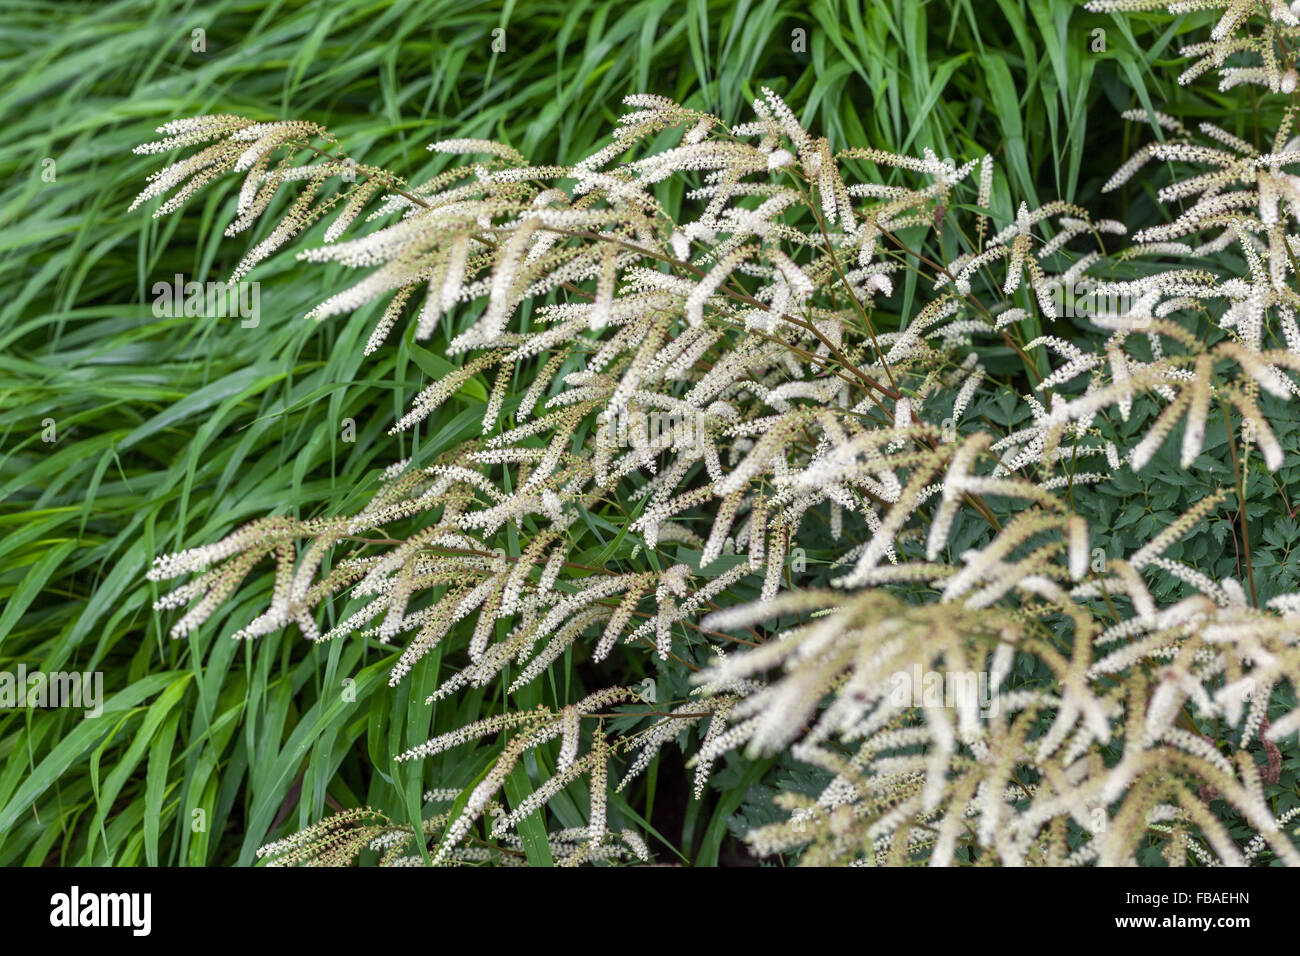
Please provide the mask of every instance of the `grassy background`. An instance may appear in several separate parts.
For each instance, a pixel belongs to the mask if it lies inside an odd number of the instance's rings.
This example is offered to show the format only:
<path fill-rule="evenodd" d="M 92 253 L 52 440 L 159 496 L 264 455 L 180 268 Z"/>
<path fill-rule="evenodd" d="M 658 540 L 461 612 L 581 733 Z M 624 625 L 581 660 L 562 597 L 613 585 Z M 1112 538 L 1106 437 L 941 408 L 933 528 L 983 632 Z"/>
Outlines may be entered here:
<path fill-rule="evenodd" d="M 170 641 L 144 573 L 153 554 L 208 542 L 249 518 L 272 512 L 318 515 L 358 506 L 382 467 L 412 449 L 384 433 L 402 405 L 446 361 L 403 338 L 363 363 L 359 353 L 377 310 L 316 326 L 300 318 L 343 278 L 337 267 L 306 266 L 283 254 L 260 267 L 262 323 L 252 330 L 231 319 L 155 319 L 148 289 L 175 274 L 220 281 L 260 233 L 222 240 L 233 205 L 233 181 L 208 192 L 181 215 L 157 221 L 125 209 L 159 159 L 129 154 L 165 119 L 217 111 L 313 120 L 330 126 L 354 156 L 418 179 L 436 168 L 426 144 L 448 135 L 502 138 L 537 162 L 572 161 L 600 142 L 627 92 L 659 92 L 741 122 L 760 86 L 770 85 L 831 142 L 969 158 L 994 150 L 1006 175 L 998 201 L 1063 197 L 1089 204 L 1122 155 L 1117 110 L 1177 94 L 1160 65 L 1172 55 L 1170 21 L 1157 17 L 1134 29 L 1081 12 L 1072 0 L 874 0 L 870 2 L 610 3 L 341 0 L 325 3 L 0 2 L 0 526 L 0 669 L 103 671 L 106 704 L 98 720 L 72 710 L 0 710 L 0 864 L 249 864 L 258 845 L 339 807 L 368 803 L 401 820 L 418 813 L 422 788 L 466 785 L 489 759 L 485 750 L 397 766 L 391 754 L 474 718 L 490 702 L 481 691 L 432 708 L 420 703 L 437 678 L 438 654 L 393 691 L 385 682 L 393 651 L 355 638 L 313 648 L 292 630 L 240 645 L 229 636 L 265 605 L 269 574 L 244 588 L 230 608 L 185 640 Z M 650 817 L 659 857 L 705 864 L 739 858 L 726 826 L 745 789 L 688 805 L 680 770 L 659 763 L 613 810 L 635 822 Z M 479 414 L 469 400 L 444 408 L 423 433 L 423 454 L 471 434 Z M 764 768 L 730 767 L 737 787 L 748 788 Z M 584 808 L 561 799 L 553 812 L 573 826 Z M 1232 123 L 1240 102 L 1197 106 Z M 547 697 L 573 672 L 556 666 Z M 492 30 L 504 29 L 506 51 L 492 52 Z M 1094 52 L 1093 28 L 1105 28 L 1106 51 Z M 340 440 L 347 418 L 355 422 L 356 442 Z M 193 51 L 193 30 L 203 29 L 206 51 Z"/>

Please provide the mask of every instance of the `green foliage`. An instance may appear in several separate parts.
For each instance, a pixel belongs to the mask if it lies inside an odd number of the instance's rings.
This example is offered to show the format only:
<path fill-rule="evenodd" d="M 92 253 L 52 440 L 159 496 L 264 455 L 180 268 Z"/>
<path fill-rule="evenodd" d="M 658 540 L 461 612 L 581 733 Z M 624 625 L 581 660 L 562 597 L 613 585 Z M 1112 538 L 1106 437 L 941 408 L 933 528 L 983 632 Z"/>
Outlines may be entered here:
<path fill-rule="evenodd" d="M 370 805 L 401 824 L 418 820 L 426 787 L 466 787 L 489 768 L 490 749 L 447 751 L 412 769 L 392 755 L 500 709 L 503 686 L 424 705 L 440 664 L 435 652 L 397 689 L 385 681 L 397 653 L 368 639 L 312 646 L 283 631 L 243 644 L 230 638 L 267 603 L 269 572 L 241 592 L 230 613 L 176 642 L 150 607 L 162 592 L 143 577 L 153 555 L 209 542 L 259 514 L 332 515 L 355 509 L 390 460 L 435 453 L 475 433 L 490 382 L 476 377 L 411 438 L 385 434 L 411 394 L 445 371 L 444 342 L 401 342 L 363 364 L 359 350 L 380 312 L 372 306 L 322 326 L 299 320 L 341 273 L 281 256 L 260 267 L 262 322 L 253 330 L 226 319 L 156 318 L 149 305 L 151 284 L 180 272 L 199 281 L 222 278 L 264 231 L 229 243 L 219 237 L 234 208 L 233 183 L 216 186 L 186 215 L 156 221 L 124 211 L 153 162 L 127 154 L 165 119 L 218 111 L 327 124 L 361 160 L 421 180 L 443 167 L 424 147 L 442 136 L 498 138 L 539 161 L 572 161 L 604 134 L 624 93 L 655 92 L 738 121 L 761 86 L 770 85 L 838 147 L 865 144 L 903 153 L 969 154 L 1000 144 L 993 211 L 1011 219 L 1011 196 L 1091 202 L 1126 148 L 1117 110 L 1175 101 L 1182 112 L 1244 134 L 1253 92 L 1186 93 L 1152 69 L 1174 56 L 1175 20 L 1158 16 L 1128 22 L 1083 12 L 1070 0 L 688 3 L 435 2 L 160 5 L 143 0 L 0 3 L 0 312 L 0 669 L 103 671 L 106 703 L 99 719 L 66 709 L 0 711 L 0 864 L 252 864 L 257 846 L 339 809 Z M 648 823 L 658 856 L 708 864 L 741 857 L 731 835 L 774 818 L 767 795 L 816 788 L 785 759 L 773 770 L 730 757 L 699 806 L 672 747 L 610 807 L 611 825 Z M 1294 464 L 1271 476 L 1253 460 L 1245 486 L 1260 601 L 1296 586 Z M 1120 472 L 1110 482 L 1078 490 L 1113 519 L 1100 545 L 1111 555 L 1132 550 L 1206 493 L 1194 478 L 1147 490 Z M 592 515 L 575 547 L 581 563 L 616 566 L 633 552 L 622 514 Z M 610 680 L 567 652 L 526 704 L 560 705 Z M 1237 528 L 1222 520 L 1169 553 L 1237 575 Z M 586 793 L 577 787 L 547 809 L 562 827 L 583 825 Z M 1118 198 L 1129 223 L 1156 219 L 1152 185 Z M 1293 410 L 1265 405 L 1288 457 L 1300 449 Z M 1202 456 L 1231 474 L 1229 437 L 1212 419 Z M 1295 758 L 1288 756 L 1280 782 L 1266 786 L 1280 813 L 1296 803 Z M 666 700 L 686 697 L 685 673 L 617 675 L 626 684 L 654 675 Z M 506 787 L 512 806 L 555 769 L 531 765 Z M 1005 427 L 1019 406 L 993 397 L 971 410 Z M 1116 436 L 1138 435 L 1158 409 L 1142 400 Z M 832 549 L 811 541 L 808 562 L 830 564 Z M 969 524 L 954 531 L 955 554 L 980 532 Z M 1107 29 L 1107 50 L 1091 51 L 1090 30 Z M 524 846 L 530 862 L 544 862 L 545 841 Z M 351 418 L 356 441 L 343 441 L 337 423 Z M 506 50 L 492 51 L 492 30 L 505 30 Z M 807 49 L 794 51 L 792 31 L 803 29 Z"/>

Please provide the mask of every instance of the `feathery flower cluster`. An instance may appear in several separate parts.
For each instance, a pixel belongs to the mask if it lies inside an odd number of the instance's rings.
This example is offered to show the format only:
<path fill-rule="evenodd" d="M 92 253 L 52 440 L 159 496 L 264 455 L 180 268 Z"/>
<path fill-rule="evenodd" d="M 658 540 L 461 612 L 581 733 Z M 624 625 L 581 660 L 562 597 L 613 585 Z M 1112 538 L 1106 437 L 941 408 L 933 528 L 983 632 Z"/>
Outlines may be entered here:
<path fill-rule="evenodd" d="M 396 686 L 437 646 L 453 661 L 430 701 L 509 678 L 510 696 L 539 680 L 568 652 L 636 655 L 663 674 L 697 672 L 678 698 L 646 707 L 636 687 L 603 688 L 555 709 L 504 710 L 400 755 L 411 762 L 488 738 L 497 754 L 478 781 L 436 781 L 431 798 L 456 802 L 417 833 L 369 811 L 346 811 L 263 851 L 278 862 L 343 864 L 372 849 L 388 864 L 423 862 L 411 845 L 426 840 L 433 863 L 521 862 L 519 824 L 585 777 L 590 821 L 548 835 L 550 853 L 565 864 L 649 858 L 637 832 L 611 826 L 608 793 L 641 774 L 668 740 L 693 740 L 696 796 L 724 753 L 784 754 L 826 775 L 821 796 L 783 795 L 789 818 L 749 834 L 758 853 L 803 850 L 806 862 L 1124 863 L 1154 840 L 1171 861 L 1246 862 L 1266 850 L 1290 865 L 1300 856 L 1266 803 L 1249 745 L 1300 731 L 1300 710 L 1267 724 L 1274 689 L 1300 678 L 1300 594 L 1255 607 L 1238 580 L 1214 578 L 1164 553 L 1223 509 L 1225 493 L 1212 493 L 1134 553 L 1095 567 L 1088 548 L 1101 515 L 1081 511 L 1074 489 L 1149 467 L 1181 421 L 1178 466 L 1196 474 L 1214 404 L 1240 428 L 1240 455 L 1256 449 L 1273 471 L 1287 460 L 1261 403 L 1296 394 L 1300 357 L 1293 270 L 1300 191 L 1289 116 L 1267 155 L 1208 123 L 1199 142 L 1172 117 L 1132 113 L 1172 134 L 1139 152 L 1107 185 L 1116 189 L 1152 160 L 1207 169 L 1164 188 L 1161 199 L 1195 203 L 1121 252 L 1105 246 L 1125 228 L 1059 201 L 993 218 L 994 163 L 851 149 L 836 154 L 766 88 L 750 123 L 735 127 L 657 96 L 633 96 L 611 142 L 574 166 L 531 166 L 510 147 L 480 140 L 444 140 L 433 149 L 475 159 L 417 186 L 340 157 L 327 133 L 309 124 L 205 117 L 168 123 L 151 153 L 217 141 L 154 176 L 136 205 L 174 192 L 158 210 L 169 213 L 222 171 L 247 172 L 236 227 L 256 221 L 282 184 L 305 184 L 284 218 L 239 266 L 242 272 L 343 203 L 322 247 L 298 255 L 369 271 L 311 312 L 319 320 L 389 297 L 365 351 L 380 349 L 409 307 L 415 339 L 444 335 L 460 366 L 418 394 L 393 430 L 411 429 L 484 377 L 483 435 L 428 460 L 396 463 L 365 507 L 337 518 L 263 518 L 215 543 L 156 559 L 151 580 L 192 576 L 156 606 L 189 609 L 172 630 L 179 637 L 211 618 L 263 557 L 276 563 L 270 607 L 237 633 L 252 638 L 295 622 L 311 641 L 365 635 L 403 643 L 390 676 Z M 1295 87 L 1271 50 L 1300 25 L 1277 3 L 1262 34 L 1232 40 L 1257 5 L 1235 0 L 1200 55 L 1214 67 L 1236 52 L 1263 52 L 1264 65 L 1231 81 Z M 1091 316 L 1098 334 L 1070 342 L 1042 330 L 1058 316 L 1056 291 L 1093 278 L 1114 303 Z M 575 542 L 611 504 L 628 517 L 632 553 L 594 567 Z M 1029 389 L 1004 431 L 970 410 L 1010 390 L 992 353 L 1011 355 Z M 509 810 L 496 796 L 521 758 L 546 747 L 556 771 Z M 1185 265 L 1123 272 L 1150 257 L 1197 258 L 1231 247 L 1241 250 L 1249 275 L 1227 277 Z M 1209 786 L 1258 834 L 1239 848 L 1197 793 Z M 1128 422 L 1138 400 L 1157 402 L 1156 421 L 1126 446 L 1109 413 Z M 926 296 L 910 316 L 898 315 L 897 276 L 919 270 Z M 977 677 L 952 694 L 904 684 L 933 673 Z M 1151 592 L 1157 574 L 1183 582 L 1188 596 L 1163 608 Z M 1202 736 L 1207 721 L 1234 728 L 1232 760 Z M 330 601 L 349 602 L 334 629 L 320 633 L 317 613 Z M 670 214 L 657 184 L 685 181 L 681 212 Z M 978 208 L 973 228 L 944 231 L 961 204 Z M 832 551 L 833 562 L 808 570 L 803 541 Z M 1151 9 L 1146 0 L 1093 0 L 1092 10 Z M 354 170 L 349 187 L 317 202 L 324 182 Z M 504 401 L 515 376 L 528 384 L 519 404 Z M 383 225 L 343 240 L 360 221 Z"/>

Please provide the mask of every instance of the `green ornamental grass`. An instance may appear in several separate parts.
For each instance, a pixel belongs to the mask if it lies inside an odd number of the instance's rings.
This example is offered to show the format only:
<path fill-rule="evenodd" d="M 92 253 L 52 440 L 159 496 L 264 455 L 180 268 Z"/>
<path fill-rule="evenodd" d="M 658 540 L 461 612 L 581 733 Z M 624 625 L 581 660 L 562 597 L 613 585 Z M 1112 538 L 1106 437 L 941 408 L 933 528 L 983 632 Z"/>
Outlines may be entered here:
<path fill-rule="evenodd" d="M 1016 0 L 791 4 L 119 3 L 9 3 L 0 27 L 3 314 L 0 383 L 0 672 L 89 675 L 78 708 L 0 701 L 0 857 L 6 864 L 550 863 L 1292 863 L 1294 850 L 1296 699 L 1295 349 L 1293 124 L 1295 21 L 1286 5 L 1236 2 L 1184 14 L 1158 4 Z"/>

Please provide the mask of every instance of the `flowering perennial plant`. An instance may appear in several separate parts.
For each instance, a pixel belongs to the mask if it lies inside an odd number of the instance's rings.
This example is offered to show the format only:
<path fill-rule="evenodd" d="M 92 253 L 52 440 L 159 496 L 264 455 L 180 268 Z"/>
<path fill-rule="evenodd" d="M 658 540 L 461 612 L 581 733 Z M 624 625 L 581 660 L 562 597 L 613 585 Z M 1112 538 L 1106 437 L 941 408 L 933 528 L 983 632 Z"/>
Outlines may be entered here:
<path fill-rule="evenodd" d="M 156 559 L 152 580 L 186 579 L 156 606 L 181 610 L 174 637 L 203 625 L 265 558 L 275 563 L 270 604 L 238 633 L 252 639 L 294 623 L 311 642 L 366 635 L 400 646 L 389 681 L 397 687 L 434 647 L 445 651 L 434 700 L 502 684 L 504 709 L 400 755 L 409 762 L 488 739 L 498 754 L 477 781 L 435 781 L 423 834 L 366 809 L 349 810 L 263 849 L 272 862 L 340 864 L 377 849 L 384 863 L 422 863 L 421 838 L 433 863 L 521 862 L 520 824 L 579 780 L 588 790 L 588 825 L 548 832 L 549 853 L 564 864 L 650 858 L 643 833 L 609 823 L 609 799 L 672 740 L 688 746 L 697 797 L 722 758 L 780 756 L 816 770 L 819 790 L 780 795 L 781 818 L 746 833 L 755 853 L 799 852 L 807 863 L 1123 864 L 1154 844 L 1169 863 L 1300 862 L 1285 813 L 1275 813 L 1262 786 L 1278 774 L 1278 742 L 1300 730 L 1300 708 L 1268 717 L 1300 676 L 1300 592 L 1261 600 L 1253 574 L 1217 579 L 1167 552 L 1211 521 L 1244 514 L 1245 474 L 1254 463 L 1276 473 L 1288 459 L 1271 416 L 1300 390 L 1295 256 L 1300 253 L 1300 146 L 1289 107 L 1263 150 L 1218 127 L 1139 110 L 1125 115 L 1155 133 L 1106 185 L 1117 189 L 1158 160 L 1176 173 L 1158 198 L 1172 207 L 1168 223 L 1135 233 L 1063 201 L 994 214 L 995 162 L 830 147 L 767 88 L 739 127 L 655 95 L 632 96 L 610 142 L 573 166 L 538 166 L 498 142 L 450 139 L 430 148 L 467 159 L 424 183 L 355 162 L 317 125 L 210 116 L 172 121 L 141 152 L 198 151 L 154 175 L 136 204 L 166 196 L 154 215 L 171 213 L 224 172 L 245 174 L 230 235 L 257 224 L 282 189 L 294 198 L 236 270 L 236 278 L 325 218 L 324 244 L 298 257 L 360 269 L 361 277 L 310 312 L 317 321 L 386 301 L 365 350 L 376 352 L 403 326 L 415 341 L 443 336 L 459 365 L 414 397 L 392 431 L 412 431 L 482 376 L 481 436 L 432 457 L 395 462 L 364 508 L 330 517 L 265 516 L 212 543 Z M 1189 46 L 1185 83 L 1217 68 L 1223 88 L 1249 82 L 1282 99 L 1297 87 L 1290 53 L 1300 22 L 1284 3 L 1093 0 L 1093 11 L 1224 9 L 1209 41 Z M 1088 488 L 1129 475 L 1158 483 L 1168 468 L 1192 475 L 1205 490 L 1189 510 L 1129 554 L 1102 556 Z M 511 708 L 511 697 L 569 659 L 570 651 L 594 660 L 641 658 L 680 694 L 650 703 L 632 679 L 552 708 Z M 900 675 L 935 672 L 987 674 L 988 699 L 931 700 L 897 693 Z M 1087 282 L 1102 302 L 1084 333 L 1065 338 L 1053 291 Z M 540 747 L 556 770 L 522 802 L 503 802 L 506 777 Z M 637 546 L 617 559 L 574 548 L 575 530 L 597 526 Z M 1224 425 L 1236 474 L 1205 471 L 1207 433 Z M 321 607 L 346 600 L 351 611 L 323 630 Z M 1156 409 L 1133 438 L 1124 426 L 1143 402 Z M 669 214 L 662 187 L 684 189 L 680 213 Z M 1179 582 L 1178 600 L 1157 599 L 1154 581 Z M 1252 833 L 1236 839 L 1211 798 Z M 835 556 L 808 567 L 807 541 Z"/>

